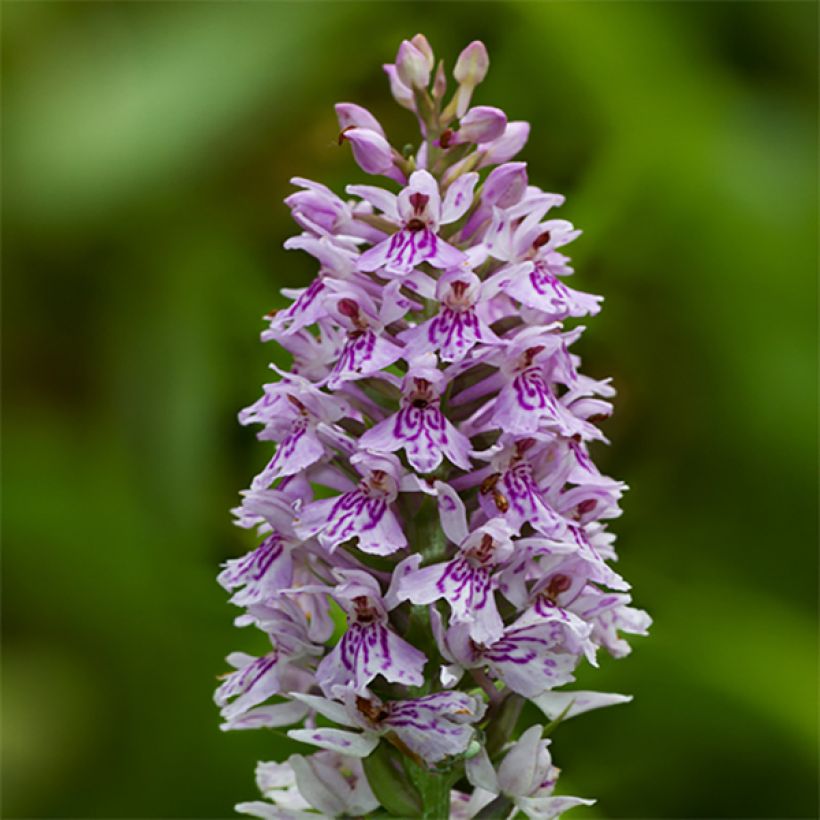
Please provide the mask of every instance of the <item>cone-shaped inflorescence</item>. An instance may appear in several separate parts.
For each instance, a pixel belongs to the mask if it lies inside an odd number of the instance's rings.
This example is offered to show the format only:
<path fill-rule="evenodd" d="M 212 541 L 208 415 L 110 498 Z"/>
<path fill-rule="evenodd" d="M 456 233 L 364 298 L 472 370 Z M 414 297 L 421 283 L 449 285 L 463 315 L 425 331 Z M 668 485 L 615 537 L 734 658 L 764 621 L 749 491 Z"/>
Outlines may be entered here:
<path fill-rule="evenodd" d="M 397 152 L 372 114 L 354 103 L 338 104 L 339 137 L 365 172 L 386 178 L 373 185 L 349 185 L 344 198 L 318 183 L 296 177 L 287 203 L 301 232 L 284 244 L 314 256 L 319 272 L 307 289 L 285 291 L 292 304 L 271 315 L 263 337 L 284 347 L 294 360 L 289 373 L 278 369 L 259 400 L 240 414 L 242 424 L 258 424 L 270 455 L 236 511 L 238 525 L 257 531 L 263 540 L 251 553 L 227 563 L 218 579 L 244 611 L 236 623 L 263 631 L 271 648 L 259 657 L 236 652 L 216 696 L 226 729 L 294 726 L 286 734 L 305 747 L 283 763 L 259 763 L 256 776 L 265 800 L 238 805 L 239 812 L 267 818 L 311 816 L 506 817 L 551 818 L 587 800 L 553 794 L 556 778 L 543 725 L 526 725 L 522 703 L 534 701 L 548 724 L 628 697 L 567 689 L 579 662 L 594 664 L 599 647 L 618 657 L 630 651 L 619 633 L 645 634 L 650 618 L 630 605 L 628 585 L 611 566 L 616 554 L 605 522 L 618 515 L 623 484 L 598 472 L 587 445 L 604 437 L 596 425 L 611 414 L 612 386 L 579 373 L 580 360 L 570 349 L 584 329 L 573 320 L 598 313 L 601 299 L 565 284 L 572 269 L 562 250 L 579 232 L 550 213 L 564 198 L 530 185 L 525 163 L 512 160 L 528 140 L 529 126 L 490 106 L 470 106 L 473 92 L 488 70 L 484 44 L 471 42 L 455 63 L 455 95 L 445 104 L 446 76 L 423 35 L 402 43 L 394 64 L 385 66 L 394 99 L 417 116 L 421 137 L 418 149 Z"/>

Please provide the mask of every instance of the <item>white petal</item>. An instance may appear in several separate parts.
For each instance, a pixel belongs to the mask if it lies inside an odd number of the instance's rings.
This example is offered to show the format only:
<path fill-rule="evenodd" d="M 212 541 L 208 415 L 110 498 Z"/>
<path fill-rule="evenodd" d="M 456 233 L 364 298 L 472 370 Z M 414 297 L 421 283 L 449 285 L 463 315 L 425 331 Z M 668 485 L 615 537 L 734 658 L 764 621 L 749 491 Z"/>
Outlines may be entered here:
<path fill-rule="evenodd" d="M 486 748 L 482 747 L 478 755 L 466 761 L 465 766 L 465 772 L 469 781 L 474 787 L 483 789 L 494 794 L 498 794 L 499 790 L 498 779 L 495 771 L 489 759 Z"/>
<path fill-rule="evenodd" d="M 589 691 L 549 691 L 531 699 L 533 703 L 540 708 L 545 715 L 552 720 L 560 716 L 569 705 L 568 711 L 563 717 L 568 718 L 595 709 L 630 702 L 633 696 L 610 693 L 601 693 Z"/>
<path fill-rule="evenodd" d="M 593 805 L 596 801 L 570 796 L 522 798 L 517 802 L 518 808 L 524 812 L 530 820 L 553 820 L 572 808 L 581 805 Z"/>
<path fill-rule="evenodd" d="M 536 770 L 538 762 L 538 753 L 543 727 L 539 725 L 535 725 L 526 730 L 506 755 L 498 770 L 498 782 L 504 793 L 516 796 L 523 796 L 529 794 L 541 784 L 536 781 Z"/>
<path fill-rule="evenodd" d="M 468 532 L 466 517 L 466 510 L 463 502 L 456 492 L 449 484 L 440 481 L 435 484 L 438 495 L 438 505 L 442 528 L 447 536 L 454 544 L 459 545 L 467 538 Z"/>
<path fill-rule="evenodd" d="M 357 196 L 365 200 L 379 210 L 389 219 L 398 221 L 397 199 L 395 194 L 378 187 L 365 185 L 348 185 L 345 190 L 349 194 Z"/>
<path fill-rule="evenodd" d="M 442 206 L 442 212 L 441 223 L 446 224 L 454 222 L 461 218 L 473 202 L 473 192 L 478 179 L 478 173 L 470 172 L 459 177 L 448 187 Z"/>
<path fill-rule="evenodd" d="M 305 694 L 297 692 L 291 692 L 288 696 L 305 704 L 313 710 L 337 724 L 351 727 L 356 725 L 350 717 L 344 705 L 332 700 L 318 696 Z"/>
<path fill-rule="evenodd" d="M 303 703 L 292 702 L 279 703 L 252 709 L 228 722 L 222 724 L 220 728 L 224 731 L 276 727 L 290 725 L 299 721 L 307 714 L 307 708 Z"/>
<path fill-rule="evenodd" d="M 327 816 L 334 817 L 346 813 L 346 803 L 344 797 L 349 788 L 338 771 L 326 766 L 320 766 L 317 761 L 311 761 L 300 755 L 296 754 L 288 758 L 295 774 L 299 792 L 312 806 Z M 311 762 L 316 764 L 317 771 L 311 766 Z"/>
<path fill-rule="evenodd" d="M 336 729 L 326 728 L 306 729 L 291 730 L 287 733 L 290 738 L 301 742 L 346 755 L 363 758 L 368 756 L 378 744 L 378 737 L 374 735 L 363 735 Z"/>

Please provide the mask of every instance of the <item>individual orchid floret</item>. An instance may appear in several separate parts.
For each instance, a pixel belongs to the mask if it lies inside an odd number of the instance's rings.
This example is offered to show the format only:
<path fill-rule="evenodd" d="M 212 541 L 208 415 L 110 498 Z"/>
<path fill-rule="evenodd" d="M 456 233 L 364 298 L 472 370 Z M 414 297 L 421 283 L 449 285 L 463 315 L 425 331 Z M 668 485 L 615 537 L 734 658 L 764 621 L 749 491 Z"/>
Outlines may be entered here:
<path fill-rule="evenodd" d="M 345 336 L 340 327 L 331 324 L 326 320 L 318 320 L 316 335 L 304 329 L 280 339 L 281 346 L 292 356 L 291 372 L 316 384 L 325 383 L 333 368 L 342 349 Z M 268 333 L 275 334 L 275 332 L 266 331 L 262 334 L 264 342 Z"/>
<path fill-rule="evenodd" d="M 566 258 L 555 250 L 573 240 L 578 234 L 570 223 L 564 220 L 548 220 L 542 223 L 537 215 L 544 212 L 539 208 L 519 222 L 510 214 L 499 222 L 493 234 L 493 243 L 489 246 L 491 255 L 510 263 L 492 276 L 491 283 L 507 295 L 545 314 L 551 319 L 562 319 L 572 316 L 594 315 L 599 312 L 601 298 L 573 290 L 563 283 L 559 277 L 571 272 L 565 265 Z M 546 196 L 541 201 L 548 206 L 551 201 Z"/>
<path fill-rule="evenodd" d="M 445 375 L 438 369 L 435 355 L 427 354 L 416 359 L 411 363 L 403 381 L 401 408 L 398 413 L 385 419 L 365 433 L 360 440 L 360 447 L 377 452 L 393 452 L 403 449 L 411 466 L 419 473 L 432 473 L 445 458 L 462 469 L 469 469 L 472 450 L 469 440 L 448 421 L 440 406 L 440 398 L 446 383 Z"/>
<path fill-rule="evenodd" d="M 336 574 L 345 580 L 333 589 L 331 594 L 349 616 L 347 630 L 331 652 L 327 654 L 317 668 L 316 679 L 323 692 L 329 696 L 338 685 L 359 692 L 365 689 L 378 674 L 390 682 L 420 687 L 424 682 L 423 669 L 427 659 L 424 654 L 395 634 L 388 626 L 388 612 L 377 581 L 365 572 L 354 570 L 338 570 Z"/>
<path fill-rule="evenodd" d="M 282 674 L 291 659 L 281 650 L 276 648 L 267 654 L 258 658 L 241 652 L 232 653 L 227 657 L 228 663 L 237 670 L 228 674 L 214 695 L 214 700 L 221 709 L 221 715 L 226 720 L 231 720 L 282 691 Z"/>
<path fill-rule="evenodd" d="M 466 669 L 488 669 L 492 677 L 504 683 L 510 690 L 530 699 L 554 687 L 571 682 L 579 659 L 574 641 L 567 642 L 567 631 L 563 624 L 554 622 L 533 623 L 517 622 L 506 628 L 499 639 L 486 645 L 471 639 L 468 625 L 455 622 L 445 632 L 440 626 L 440 615 L 431 613 L 438 646 L 450 665 L 443 670 L 442 681 L 446 686 L 454 685 Z"/>
<path fill-rule="evenodd" d="M 501 794 L 508 799 L 508 811 L 514 807 L 533 820 L 552 820 L 571 808 L 580 805 L 592 805 L 596 801 L 574 797 L 552 795 L 558 776 L 558 770 L 553 766 L 548 748 L 550 741 L 541 739 L 543 727 L 536 725 L 526 730 L 517 742 L 510 747 L 497 769 L 494 769 L 484 749 L 466 763 L 467 778 L 477 789 L 472 807 L 475 812 L 492 801 L 494 796 Z"/>
<path fill-rule="evenodd" d="M 491 423 L 493 427 L 521 436 L 546 433 L 570 438 L 574 436 L 595 437 L 597 432 L 593 426 L 575 416 L 559 399 L 555 385 L 567 385 L 573 383 L 575 376 L 574 368 L 566 348 L 566 341 L 560 334 L 524 333 L 513 340 L 503 353 L 503 366 L 498 355 L 495 360 L 500 365 L 499 370 L 505 380 L 492 407 Z"/>
<path fill-rule="evenodd" d="M 344 704 L 314 696 L 296 695 L 300 700 L 333 722 L 359 732 L 327 728 L 289 730 L 288 737 L 305 743 L 357 757 L 366 757 L 374 750 L 383 735 L 394 737 L 422 765 L 431 767 L 450 757 L 464 754 L 476 734 L 473 725 L 483 717 L 486 707 L 480 699 L 466 693 L 452 691 L 436 693 L 419 698 L 397 701 L 383 701 L 371 693 L 346 695 Z"/>
<path fill-rule="evenodd" d="M 440 305 L 438 314 L 420 325 L 404 332 L 401 336 L 402 341 L 411 349 L 418 352 L 438 351 L 442 359 L 447 362 L 457 362 L 463 360 L 478 343 L 490 345 L 501 343 L 488 324 L 482 302 L 482 284 L 477 275 L 467 269 L 454 269 L 441 276 L 436 286 L 436 295 Z"/>
<path fill-rule="evenodd" d="M 502 445 L 501 452 L 493 458 L 490 467 L 491 471 L 479 488 L 479 503 L 487 516 L 502 515 L 511 527 L 518 529 L 528 522 L 537 531 L 548 537 L 560 537 L 566 530 L 566 521 L 548 502 L 545 491 L 538 484 L 533 463 L 541 448 L 534 438 L 513 439 Z"/>
<path fill-rule="evenodd" d="M 481 188 L 478 206 L 471 213 L 459 235 L 462 240 L 478 241 L 482 239 L 494 216 L 496 209 L 505 210 L 517 205 L 524 196 L 527 189 L 528 181 L 526 162 L 509 162 L 497 166 L 488 174 Z M 499 218 L 495 224 L 503 224 Z"/>
<path fill-rule="evenodd" d="M 391 365 L 402 356 L 402 348 L 383 333 L 383 327 L 372 302 L 363 291 L 339 287 L 333 295 L 328 297 L 328 305 L 339 324 L 347 330 L 347 337 L 340 351 L 338 360 L 327 381 L 327 387 L 336 390 L 344 381 L 351 381 L 379 373 L 382 369 Z"/>
<path fill-rule="evenodd" d="M 358 270 L 369 272 L 387 268 L 394 272 L 408 272 L 423 262 L 440 269 L 458 266 L 466 259 L 465 254 L 447 243 L 438 236 L 439 226 L 459 220 L 472 202 L 472 193 L 479 176 L 474 173 L 465 175 L 449 187 L 443 201 L 440 196 L 438 184 L 432 175 L 424 170 L 418 170 L 411 175 L 408 185 L 398 195 L 396 209 L 400 224 L 398 232 L 363 253 L 358 260 Z"/>
<path fill-rule="evenodd" d="M 265 538 L 257 548 L 241 558 L 227 561 L 224 569 L 218 576 L 219 583 L 229 591 L 242 588 L 231 597 L 231 603 L 240 606 L 262 603 L 275 597 L 281 589 L 289 587 L 293 580 L 293 565 L 292 552 L 298 546 L 299 542 L 278 532 L 273 532 Z"/>
<path fill-rule="evenodd" d="M 468 530 L 464 505 L 452 488 L 439 481 L 437 486 L 442 527 L 448 538 L 460 548 L 455 558 L 445 563 L 417 569 L 420 555 L 413 555 L 406 559 L 398 585 L 398 597 L 416 604 L 429 604 L 444 598 L 452 609 L 452 623 L 468 623 L 470 638 L 479 643 L 491 643 L 501 638 L 504 628 L 494 595 L 496 568 L 510 557 L 513 547 L 511 536 L 515 531 L 500 518 L 492 519 L 472 532 Z"/>
<path fill-rule="evenodd" d="M 263 398 L 239 414 L 241 424 L 261 423 L 265 427 L 258 435 L 258 439 L 279 442 L 275 453 L 263 471 L 253 480 L 252 487 L 256 489 L 268 487 L 277 479 L 298 473 L 321 459 L 329 448 L 335 446 L 347 449 L 348 445 L 344 432 L 333 424 L 351 411 L 346 401 L 323 394 L 306 379 L 287 373 L 283 381 L 266 385 Z"/>
<path fill-rule="evenodd" d="M 485 45 L 480 41 L 472 41 L 460 54 L 455 65 L 453 76 L 459 84 L 455 99 L 455 113 L 458 118 L 462 117 L 469 106 L 472 95 L 476 86 L 482 82 L 486 76 L 489 66 L 489 59 Z"/>
<path fill-rule="evenodd" d="M 358 243 L 380 238 L 380 232 L 354 217 L 368 210 L 366 203 L 350 203 L 343 200 L 326 186 L 300 177 L 293 177 L 290 182 L 301 189 L 286 197 L 285 204 L 290 208 L 292 218 L 305 231 L 316 238 L 325 238 L 350 251 L 354 251 Z"/>
<path fill-rule="evenodd" d="M 651 617 L 644 611 L 627 605 L 630 596 L 622 596 L 623 603 L 600 611 L 593 620 L 594 625 L 592 638 L 609 652 L 613 657 L 620 658 L 624 657 L 631 652 L 631 647 L 627 641 L 620 637 L 621 632 L 629 634 L 644 636 L 648 635 L 648 630 L 652 623 Z"/>
<path fill-rule="evenodd" d="M 401 469 L 397 459 L 389 455 L 377 455 L 364 452 L 354 462 L 362 478 L 357 486 L 337 497 L 315 501 L 307 505 L 295 523 L 296 533 L 303 538 L 317 537 L 324 548 L 331 550 L 352 539 L 357 539 L 357 547 L 363 551 L 379 555 L 388 555 L 406 546 L 407 539 L 392 506 L 398 495 Z"/>

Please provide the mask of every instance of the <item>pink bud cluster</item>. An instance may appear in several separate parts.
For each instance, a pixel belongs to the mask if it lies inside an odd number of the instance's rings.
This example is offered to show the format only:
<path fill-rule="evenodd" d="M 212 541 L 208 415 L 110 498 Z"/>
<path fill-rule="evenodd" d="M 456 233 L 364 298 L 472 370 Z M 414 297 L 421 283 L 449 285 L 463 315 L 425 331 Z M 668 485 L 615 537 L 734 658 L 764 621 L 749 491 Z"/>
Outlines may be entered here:
<path fill-rule="evenodd" d="M 261 630 L 271 646 L 261 657 L 236 652 L 227 659 L 234 668 L 215 693 L 226 729 L 293 726 L 288 736 L 322 751 L 258 766 L 258 782 L 266 799 L 237 807 L 258 817 L 363 816 L 382 807 L 401 814 L 421 798 L 419 778 L 439 777 L 448 783 L 440 816 L 472 817 L 488 809 L 547 820 L 586 800 L 554 795 L 556 774 L 540 724 L 518 733 L 516 717 L 528 698 L 552 721 L 629 698 L 564 689 L 581 661 L 595 665 L 599 648 L 619 658 L 630 650 L 620 633 L 645 634 L 650 618 L 630 605 L 629 586 L 611 566 L 616 557 L 607 522 L 618 515 L 624 484 L 601 474 L 590 457 L 589 444 L 606 440 L 596 425 L 611 414 L 612 385 L 583 375 L 571 347 L 585 329 L 573 320 L 599 312 L 601 298 L 572 288 L 565 281 L 573 272 L 563 248 L 579 235 L 571 223 L 551 214 L 564 198 L 529 184 L 526 164 L 513 159 L 528 140 L 529 124 L 509 120 L 502 110 L 470 103 L 490 64 L 483 43 L 470 43 L 455 63 L 456 92 L 445 105 L 446 75 L 425 37 L 402 42 L 394 64 L 385 66 L 394 99 L 419 119 L 421 145 L 409 155 L 396 151 L 373 114 L 352 102 L 337 105 L 340 144 L 348 144 L 361 170 L 387 179 L 386 183 L 348 185 L 345 198 L 318 183 L 294 177 L 295 191 L 285 200 L 301 232 L 284 244 L 313 256 L 319 272 L 308 288 L 284 291 L 290 306 L 269 315 L 263 340 L 274 340 L 293 356 L 289 372 L 278 369 L 258 400 L 239 415 L 242 424 L 257 424 L 271 454 L 235 512 L 239 526 L 257 531 L 263 540 L 250 554 L 228 561 L 218 579 L 243 611 L 236 624 Z M 399 768 L 377 765 L 384 754 L 399 755 Z"/>

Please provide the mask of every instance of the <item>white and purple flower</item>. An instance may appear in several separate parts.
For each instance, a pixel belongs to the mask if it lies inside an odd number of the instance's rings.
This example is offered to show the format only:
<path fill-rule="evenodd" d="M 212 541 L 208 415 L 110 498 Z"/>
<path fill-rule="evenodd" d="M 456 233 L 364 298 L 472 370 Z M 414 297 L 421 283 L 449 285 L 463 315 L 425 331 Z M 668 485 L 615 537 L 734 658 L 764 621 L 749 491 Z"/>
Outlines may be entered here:
<path fill-rule="evenodd" d="M 573 348 L 585 329 L 569 319 L 597 314 L 602 298 L 568 287 L 563 279 L 574 271 L 562 251 L 580 232 L 550 212 L 565 200 L 530 183 L 525 162 L 513 159 L 528 141 L 530 126 L 471 98 L 490 67 L 486 48 L 477 40 L 463 50 L 452 73 L 457 86 L 447 102 L 447 75 L 426 39 L 420 34 L 401 43 L 395 61 L 384 66 L 394 99 L 419 120 L 419 147 L 397 150 L 377 117 L 356 103 L 338 103 L 339 144 L 348 146 L 362 171 L 383 178 L 376 184 L 348 185 L 343 198 L 326 186 L 296 176 L 286 203 L 299 230 L 284 246 L 307 254 L 318 266 L 308 287 L 282 290 L 290 304 L 269 314 L 262 338 L 284 347 L 293 361 L 240 416 L 241 423 L 262 425 L 257 437 L 275 448 L 235 511 L 237 525 L 258 534 L 252 551 L 226 561 L 217 579 L 242 611 L 234 623 L 263 632 L 270 648 L 260 654 L 235 652 L 215 696 L 226 730 L 290 727 L 289 738 L 321 751 L 258 765 L 257 782 L 264 799 L 237 804 L 237 812 L 263 818 L 360 817 L 377 811 L 395 816 L 524 816 L 548 820 L 588 800 L 554 795 L 557 774 L 541 726 L 528 726 L 518 737 L 502 716 L 527 698 L 552 722 L 629 699 L 623 696 L 565 689 L 581 663 L 596 665 L 600 649 L 620 658 L 630 650 L 624 634 L 647 634 L 649 615 L 633 607 L 628 584 L 611 566 L 617 557 L 608 523 L 619 515 L 624 484 L 600 473 L 591 456 L 592 442 L 607 442 L 597 425 L 613 413 L 610 381 L 587 377 Z"/>

